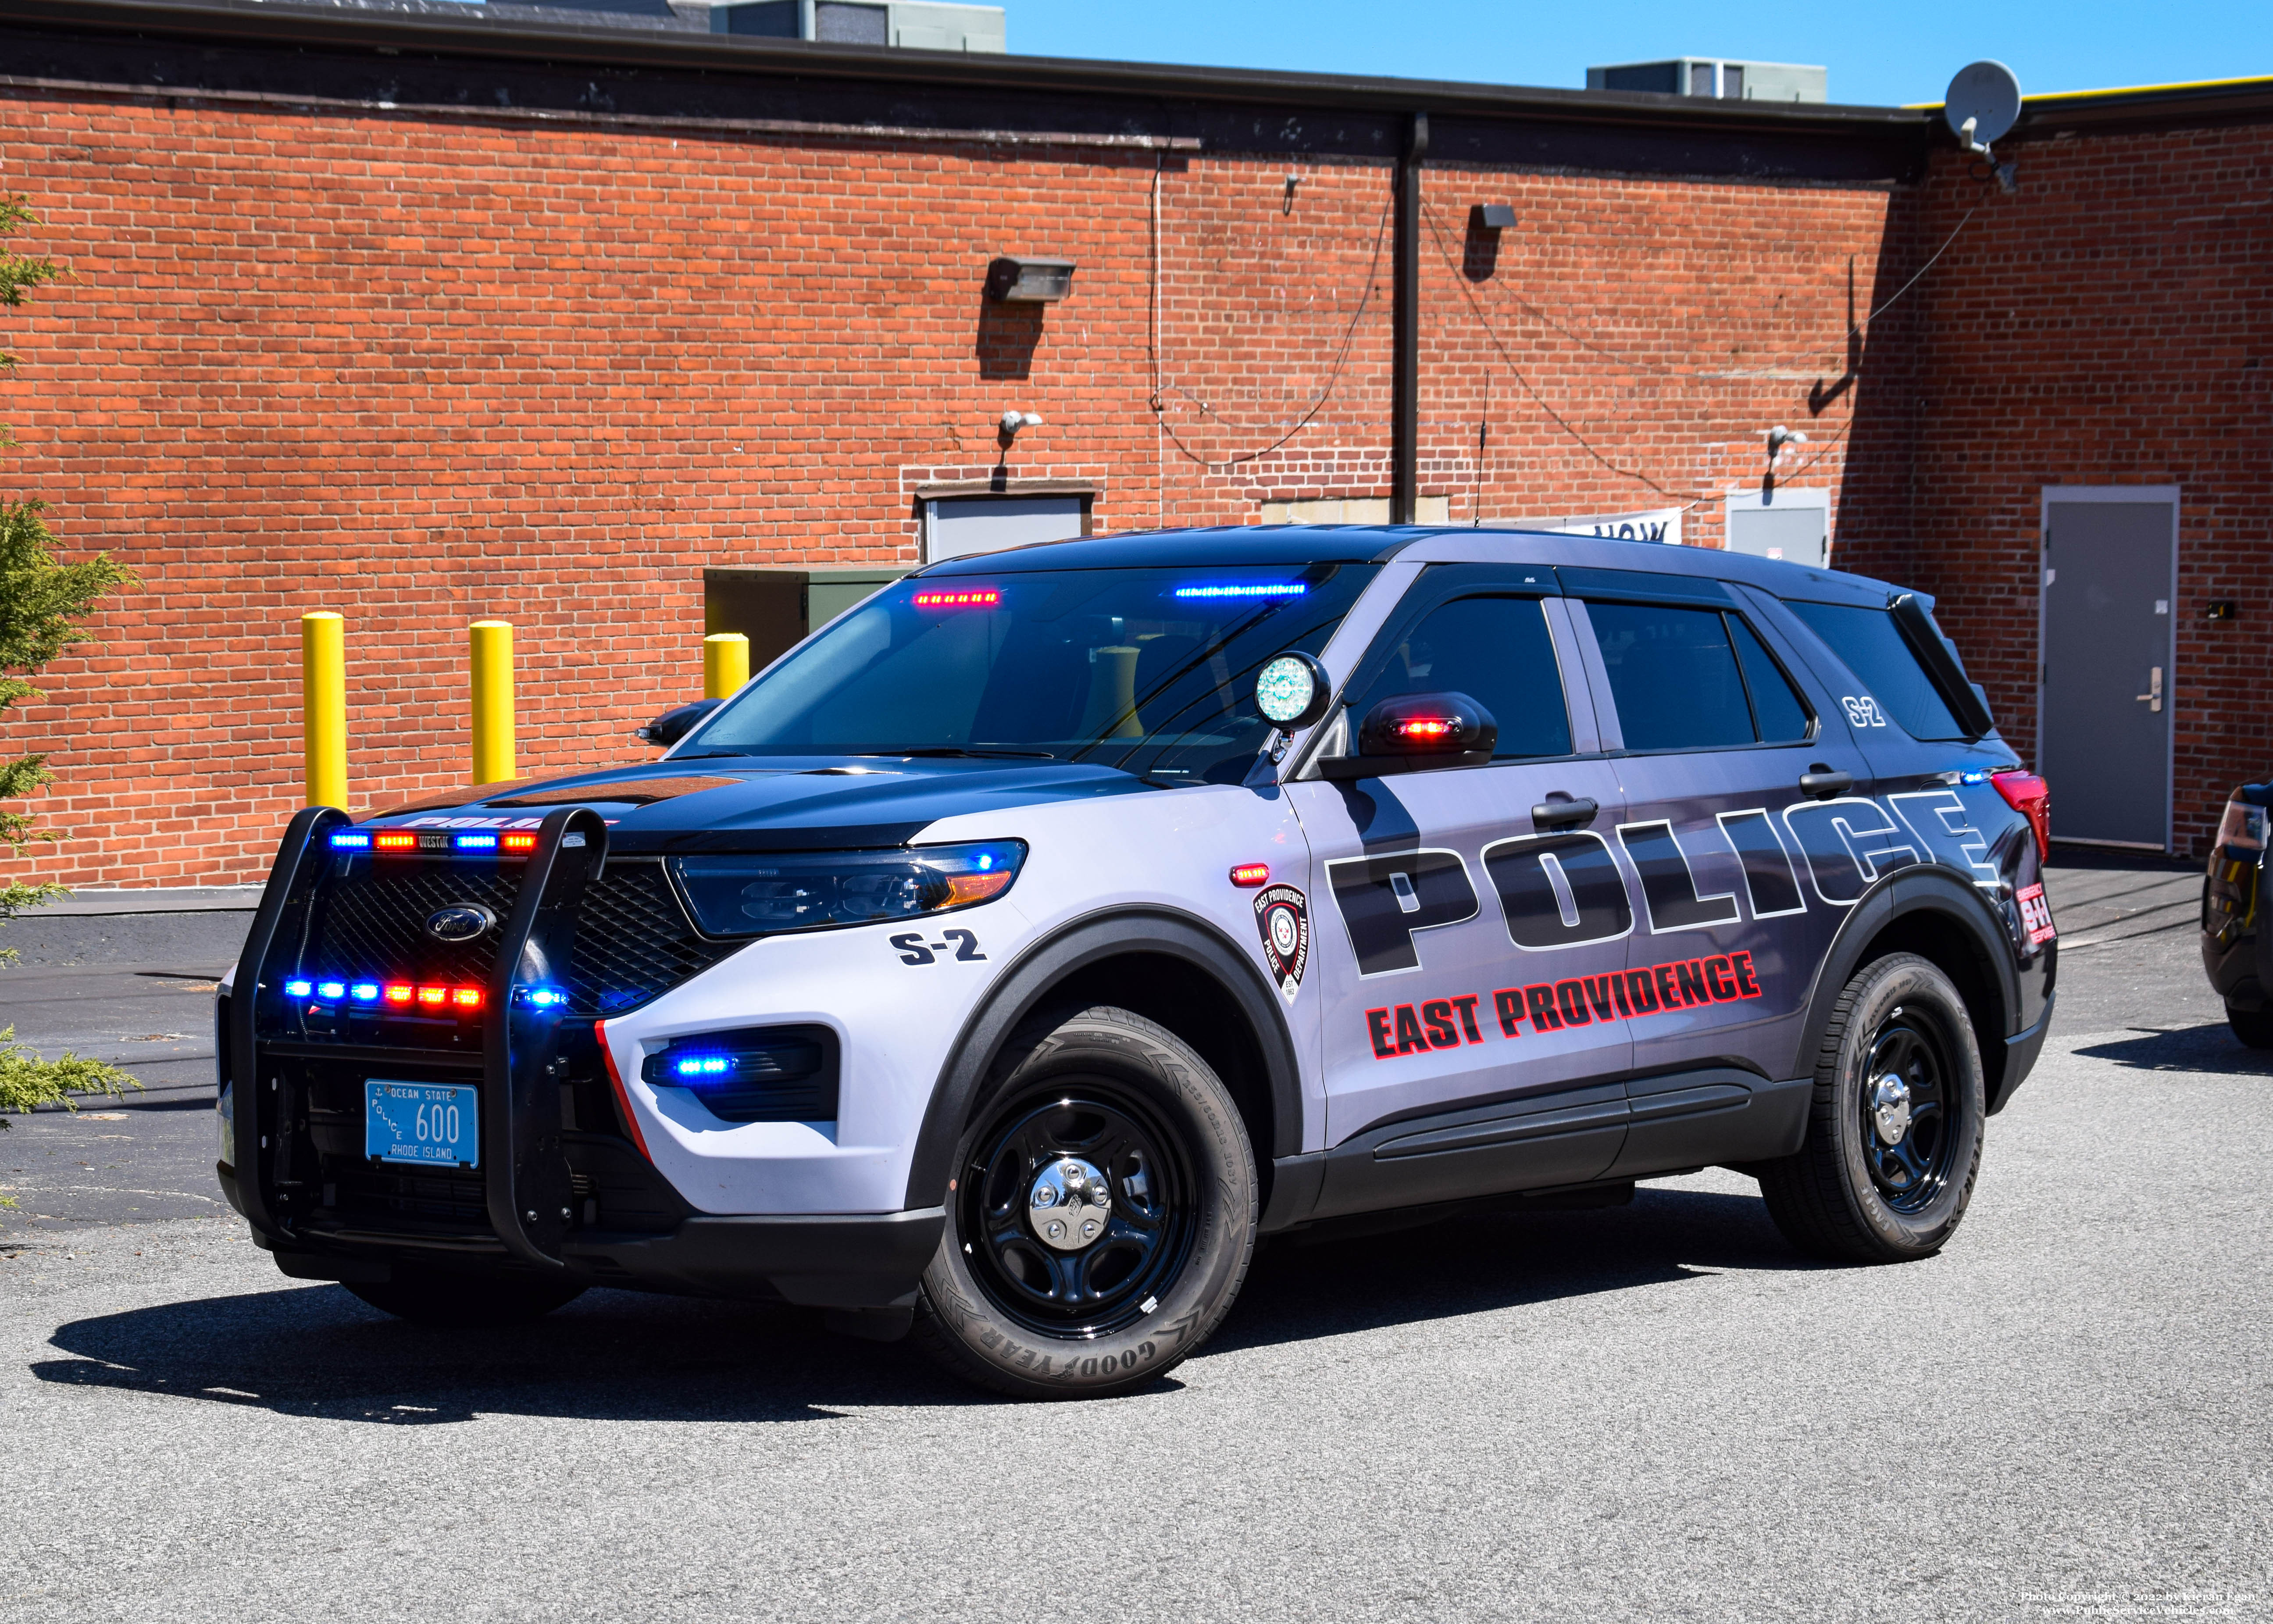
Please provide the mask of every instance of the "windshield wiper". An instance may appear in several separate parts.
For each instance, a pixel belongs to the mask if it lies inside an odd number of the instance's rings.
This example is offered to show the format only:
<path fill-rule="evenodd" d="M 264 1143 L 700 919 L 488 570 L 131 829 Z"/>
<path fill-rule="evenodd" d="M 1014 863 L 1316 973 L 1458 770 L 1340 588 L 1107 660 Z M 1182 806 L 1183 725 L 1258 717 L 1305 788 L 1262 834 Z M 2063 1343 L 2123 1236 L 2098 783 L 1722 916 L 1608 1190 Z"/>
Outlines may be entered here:
<path fill-rule="evenodd" d="M 1012 749 L 984 748 L 974 749 L 954 747 L 925 747 L 913 748 L 857 753 L 868 756 L 916 758 L 987 758 L 1057 759 L 1054 752 Z"/>

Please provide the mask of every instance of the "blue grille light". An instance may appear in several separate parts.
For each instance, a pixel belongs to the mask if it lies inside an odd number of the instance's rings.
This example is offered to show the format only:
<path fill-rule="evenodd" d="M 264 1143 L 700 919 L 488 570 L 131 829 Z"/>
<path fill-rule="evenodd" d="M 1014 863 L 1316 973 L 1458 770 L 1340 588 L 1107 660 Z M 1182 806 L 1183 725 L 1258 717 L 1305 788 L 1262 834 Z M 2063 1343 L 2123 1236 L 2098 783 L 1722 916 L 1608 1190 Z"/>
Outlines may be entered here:
<path fill-rule="evenodd" d="M 455 849 L 470 851 L 476 850 L 495 851 L 499 845 L 499 837 L 493 833 L 459 833 L 453 838 Z"/>
<path fill-rule="evenodd" d="M 519 989 L 519 996 L 526 1004 L 538 1008 L 552 1008 L 565 1005 L 568 1000 L 566 991 L 556 988 L 540 986 Z"/>
<path fill-rule="evenodd" d="M 376 982 L 360 981 L 353 985 L 350 990 L 352 998 L 358 1003 L 375 1003 L 380 996 L 380 986 Z"/>
<path fill-rule="evenodd" d="M 1289 598 L 1302 596 L 1308 590 L 1306 583 L 1297 582 L 1193 586 L 1175 589 L 1174 596 L 1179 598 L 1194 599 Z"/>
<path fill-rule="evenodd" d="M 1991 775 L 1985 771 L 1968 771 L 1961 773 L 1960 777 L 1962 783 L 1972 785 L 1990 782 Z"/>
<path fill-rule="evenodd" d="M 724 1075 L 732 1068 L 732 1060 L 727 1056 L 688 1056 L 675 1061 L 674 1070 L 680 1077 L 716 1076 Z"/>
<path fill-rule="evenodd" d="M 335 981 L 328 981 L 319 984 L 318 996 L 326 1000 L 336 1001 L 345 997 L 347 991 L 346 983 Z"/>
<path fill-rule="evenodd" d="M 329 837 L 329 845 L 334 850 L 355 850 L 370 849 L 372 837 L 367 831 L 334 831 Z"/>
<path fill-rule="evenodd" d="M 284 989 L 288 996 L 297 998 L 308 997 L 313 994 L 313 983 L 307 980 L 290 980 L 286 982 Z"/>

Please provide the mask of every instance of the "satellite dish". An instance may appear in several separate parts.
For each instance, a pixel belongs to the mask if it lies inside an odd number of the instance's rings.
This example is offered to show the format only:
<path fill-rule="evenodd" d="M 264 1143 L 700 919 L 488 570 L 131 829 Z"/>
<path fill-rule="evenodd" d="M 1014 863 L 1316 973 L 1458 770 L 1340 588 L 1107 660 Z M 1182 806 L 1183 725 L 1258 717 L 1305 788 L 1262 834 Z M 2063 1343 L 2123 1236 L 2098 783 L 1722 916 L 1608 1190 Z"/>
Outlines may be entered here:
<path fill-rule="evenodd" d="M 1945 97 L 1944 117 L 1969 151 L 1985 152 L 1991 143 L 2005 135 L 2018 119 L 2022 94 L 2015 74 L 2001 62 L 1984 59 L 1964 67 L 1953 78 Z"/>

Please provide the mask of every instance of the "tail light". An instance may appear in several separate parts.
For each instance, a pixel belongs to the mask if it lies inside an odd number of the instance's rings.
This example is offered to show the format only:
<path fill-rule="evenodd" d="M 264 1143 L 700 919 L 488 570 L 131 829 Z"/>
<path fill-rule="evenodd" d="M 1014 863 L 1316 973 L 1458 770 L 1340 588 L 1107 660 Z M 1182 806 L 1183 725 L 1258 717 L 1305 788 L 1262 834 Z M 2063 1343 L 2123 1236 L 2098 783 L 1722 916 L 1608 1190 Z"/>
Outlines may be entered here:
<path fill-rule="evenodd" d="M 1992 775 L 1991 782 L 2010 806 L 2027 818 L 2032 830 L 2041 861 L 2049 859 L 2049 787 L 2046 780 L 2034 773 L 2016 770 Z"/>

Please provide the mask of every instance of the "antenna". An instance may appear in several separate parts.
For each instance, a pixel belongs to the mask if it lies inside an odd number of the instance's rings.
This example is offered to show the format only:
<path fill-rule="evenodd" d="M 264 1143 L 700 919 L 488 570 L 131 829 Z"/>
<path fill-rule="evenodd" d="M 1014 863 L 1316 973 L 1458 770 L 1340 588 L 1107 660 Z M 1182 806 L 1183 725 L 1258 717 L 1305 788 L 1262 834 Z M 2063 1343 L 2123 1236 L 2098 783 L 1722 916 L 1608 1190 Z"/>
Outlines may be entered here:
<path fill-rule="evenodd" d="M 1992 158 L 1991 144 L 2011 130 L 2021 111 L 2022 92 L 2016 77 L 2004 63 L 1983 59 L 1961 69 L 1952 80 L 1946 94 L 1943 116 L 1967 151 L 1985 159 Z"/>

